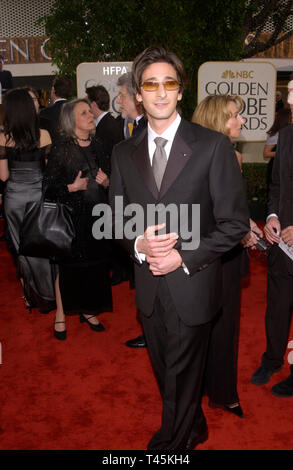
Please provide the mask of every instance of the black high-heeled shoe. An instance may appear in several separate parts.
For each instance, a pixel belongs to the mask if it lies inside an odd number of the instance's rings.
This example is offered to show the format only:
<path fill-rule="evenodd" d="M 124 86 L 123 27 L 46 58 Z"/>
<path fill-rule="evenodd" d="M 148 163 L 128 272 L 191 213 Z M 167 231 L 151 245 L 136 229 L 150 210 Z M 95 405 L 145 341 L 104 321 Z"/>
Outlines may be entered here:
<path fill-rule="evenodd" d="M 99 322 L 98 324 L 94 324 L 89 321 L 89 319 L 95 317 L 95 315 L 91 315 L 91 316 L 87 318 L 82 314 L 80 314 L 80 323 L 82 323 L 86 322 L 92 330 L 99 332 L 105 331 L 105 327 Z"/>
<path fill-rule="evenodd" d="M 32 313 L 32 307 L 29 303 L 25 296 L 22 296 L 22 297 L 24 301 L 24 303 L 25 309 L 29 310 L 29 313 Z"/>
<path fill-rule="evenodd" d="M 240 418 L 244 418 L 244 414 L 242 409 L 240 403 L 238 403 L 234 405 L 223 405 L 219 404 L 209 401 L 208 405 L 209 405 L 210 408 L 219 408 L 225 411 L 227 411 L 235 415 Z"/>
<path fill-rule="evenodd" d="M 65 325 L 65 321 L 56 321 L 55 319 L 54 326 L 54 336 L 59 340 L 65 340 L 67 336 L 67 333 L 66 329 L 62 331 L 58 331 L 55 329 L 55 325 L 58 323 L 64 323 Z"/>
<path fill-rule="evenodd" d="M 228 411 L 233 414 L 239 417 L 240 418 L 244 418 L 244 414 L 242 409 L 240 403 L 239 403 L 234 406 L 224 405 L 225 410 Z"/>

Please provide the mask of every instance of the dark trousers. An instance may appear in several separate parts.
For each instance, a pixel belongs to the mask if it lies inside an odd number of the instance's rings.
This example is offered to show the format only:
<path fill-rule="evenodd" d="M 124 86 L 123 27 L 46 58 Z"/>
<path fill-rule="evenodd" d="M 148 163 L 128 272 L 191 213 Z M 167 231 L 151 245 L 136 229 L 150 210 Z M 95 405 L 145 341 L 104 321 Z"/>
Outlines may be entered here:
<path fill-rule="evenodd" d="M 241 277 L 243 258 L 247 256 L 246 252 L 237 246 L 223 257 L 223 270 L 222 274 L 223 284 L 223 302 L 222 307 L 218 314 L 213 320 L 208 352 L 208 356 L 205 377 L 205 384 L 206 392 L 210 400 L 214 403 L 222 405 L 230 405 L 239 402 L 239 398 L 237 390 L 238 350 L 240 321 L 241 301 Z"/>
<path fill-rule="evenodd" d="M 274 370 L 279 369 L 283 364 L 283 358 L 286 351 L 291 318 L 291 314 L 293 305 L 293 273 L 289 268 L 291 262 L 283 251 L 275 244 L 271 249 L 269 254 L 268 261 L 267 292 L 267 306 L 265 318 L 266 334 L 266 340 L 267 342 L 266 351 L 263 356 L 262 363 L 267 369 Z M 293 260 L 292 262 L 292 268 L 293 270 Z"/>
<path fill-rule="evenodd" d="M 148 449 L 167 450 L 177 450 L 184 449 L 188 439 L 196 436 L 199 428 L 205 419 L 201 408 L 202 386 L 210 329 L 210 323 L 191 327 L 184 324 L 179 317 L 173 304 L 165 278 L 163 276 L 160 281 L 155 302 L 153 314 L 149 317 L 142 315 L 143 327 L 153 368 L 157 379 L 163 402 L 161 428 L 157 431 L 149 442 Z"/>

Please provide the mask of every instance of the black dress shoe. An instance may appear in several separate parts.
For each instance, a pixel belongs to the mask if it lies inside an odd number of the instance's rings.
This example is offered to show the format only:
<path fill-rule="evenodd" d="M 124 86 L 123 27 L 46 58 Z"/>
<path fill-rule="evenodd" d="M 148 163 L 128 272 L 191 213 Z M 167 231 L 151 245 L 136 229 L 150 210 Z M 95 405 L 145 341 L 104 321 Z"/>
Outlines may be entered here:
<path fill-rule="evenodd" d="M 94 315 L 93 315 L 87 318 L 82 314 L 80 314 L 80 323 L 86 322 L 93 331 L 101 332 L 105 331 L 105 328 L 100 321 L 98 324 L 94 324 L 89 321 L 91 317 L 92 318 L 96 316 Z"/>
<path fill-rule="evenodd" d="M 287 378 L 280 382 L 274 385 L 271 389 L 271 391 L 275 396 L 280 397 L 292 397 L 293 395 L 293 372 L 291 372 L 291 373 Z"/>
<path fill-rule="evenodd" d="M 126 345 L 127 346 L 131 348 L 145 348 L 147 347 L 146 340 L 144 335 L 141 335 L 131 340 L 129 340 L 125 343 Z"/>
<path fill-rule="evenodd" d="M 208 429 L 205 421 L 202 426 L 200 428 L 198 432 L 195 436 L 191 438 L 192 437 L 189 438 L 186 444 L 185 450 L 192 450 L 196 448 L 196 446 L 200 444 L 205 442 L 208 438 Z"/>
<path fill-rule="evenodd" d="M 227 411 L 241 418 L 244 418 L 244 414 L 242 409 L 240 403 L 236 404 L 236 406 L 227 405 L 223 405 L 219 404 L 209 401 L 208 405 L 209 405 L 210 408 L 217 408 L 222 409 L 225 411 Z"/>
<path fill-rule="evenodd" d="M 279 372 L 281 369 L 272 370 L 268 369 L 262 365 L 254 372 L 254 373 L 251 378 L 251 383 L 252 383 L 256 385 L 263 385 L 269 382 L 271 377 L 274 373 Z"/>

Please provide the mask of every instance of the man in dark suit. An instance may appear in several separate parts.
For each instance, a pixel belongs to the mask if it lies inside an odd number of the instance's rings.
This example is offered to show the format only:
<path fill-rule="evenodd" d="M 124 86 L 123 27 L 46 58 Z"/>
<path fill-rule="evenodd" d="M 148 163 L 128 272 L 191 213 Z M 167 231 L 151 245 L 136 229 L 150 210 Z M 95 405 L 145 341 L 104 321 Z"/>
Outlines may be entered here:
<path fill-rule="evenodd" d="M 117 143 L 124 139 L 122 131 L 117 121 L 109 111 L 110 103 L 110 97 L 108 92 L 104 86 L 101 85 L 97 86 L 93 86 L 86 89 L 87 96 L 91 104 L 91 108 L 96 121 L 96 135 L 102 142 L 104 149 L 106 155 L 111 156 L 113 147 Z"/>
<path fill-rule="evenodd" d="M 124 138 L 128 138 L 133 135 L 137 134 L 146 127 L 147 122 L 145 118 L 142 105 L 136 100 L 135 93 L 132 83 L 132 74 L 133 73 L 129 72 L 122 75 L 118 78 L 117 85 L 120 89 L 116 102 L 119 105 L 122 119 L 121 123 L 123 130 Z"/>
<path fill-rule="evenodd" d="M 268 209 L 268 216 L 264 231 L 267 239 L 273 245 L 269 251 L 268 260 L 267 291 L 267 306 L 265 318 L 266 336 L 266 350 L 262 357 L 261 365 L 252 376 L 251 380 L 254 385 L 262 385 L 269 382 L 272 375 L 280 370 L 283 364 L 288 340 L 293 301 L 293 261 L 280 247 L 284 241 L 289 247 L 293 247 L 293 210 L 292 206 L 293 190 L 293 166 L 292 157 L 293 135 L 293 124 L 280 130 L 276 154 L 274 161 L 271 183 L 269 188 Z M 288 378 L 274 385 L 270 391 L 275 395 L 281 397 L 293 396 L 293 365 L 291 365 L 291 373 Z"/>
<path fill-rule="evenodd" d="M 59 137 L 59 119 L 62 107 L 69 97 L 72 91 L 72 81 L 70 78 L 62 76 L 57 76 L 54 80 L 52 85 L 51 92 L 51 101 L 53 104 L 45 108 L 40 111 L 40 127 L 47 130 L 50 134 L 52 142 L 55 142 Z"/>
<path fill-rule="evenodd" d="M 186 121 L 176 112 L 177 103 L 182 98 L 184 70 L 181 61 L 173 54 L 160 47 L 149 47 L 134 60 L 132 70 L 137 100 L 143 104 L 148 120 L 148 127 L 139 134 L 118 144 L 113 150 L 110 198 L 115 227 L 121 231 L 121 215 L 124 215 L 124 236 L 121 242 L 135 259 L 136 304 L 140 312 L 151 360 L 161 393 L 163 404 L 161 428 L 155 433 L 148 445 L 149 450 L 169 450 L 192 449 L 207 438 L 207 426 L 201 406 L 201 392 L 211 321 L 221 305 L 221 255 L 236 245 L 249 230 L 249 217 L 242 177 L 232 145 L 226 136 Z M 131 225 L 129 204 L 134 204 L 140 208 L 136 226 L 140 228 L 135 239 L 128 232 Z M 149 223 L 148 214 L 157 207 L 159 219 L 164 210 L 170 209 L 170 217 L 162 224 Z M 200 228 L 196 210 L 200 205 Z M 167 230 L 163 234 L 157 231 L 164 228 L 164 223 Z M 173 228 L 177 222 L 178 234 Z"/>

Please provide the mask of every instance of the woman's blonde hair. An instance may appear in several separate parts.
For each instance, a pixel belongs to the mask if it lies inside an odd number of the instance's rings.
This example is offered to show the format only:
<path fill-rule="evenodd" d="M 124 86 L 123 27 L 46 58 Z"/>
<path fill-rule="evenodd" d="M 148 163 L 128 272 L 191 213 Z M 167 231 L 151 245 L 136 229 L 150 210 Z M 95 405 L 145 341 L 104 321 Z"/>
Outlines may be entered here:
<path fill-rule="evenodd" d="M 229 136 L 229 129 L 227 128 L 227 124 L 228 120 L 232 117 L 232 113 L 229 109 L 229 102 L 234 102 L 238 109 L 240 113 L 244 107 L 244 102 L 240 96 L 236 95 L 229 95 L 211 95 L 207 96 L 204 100 L 199 103 L 194 112 L 192 118 L 192 122 L 196 123 L 208 128 L 215 130 Z"/>

